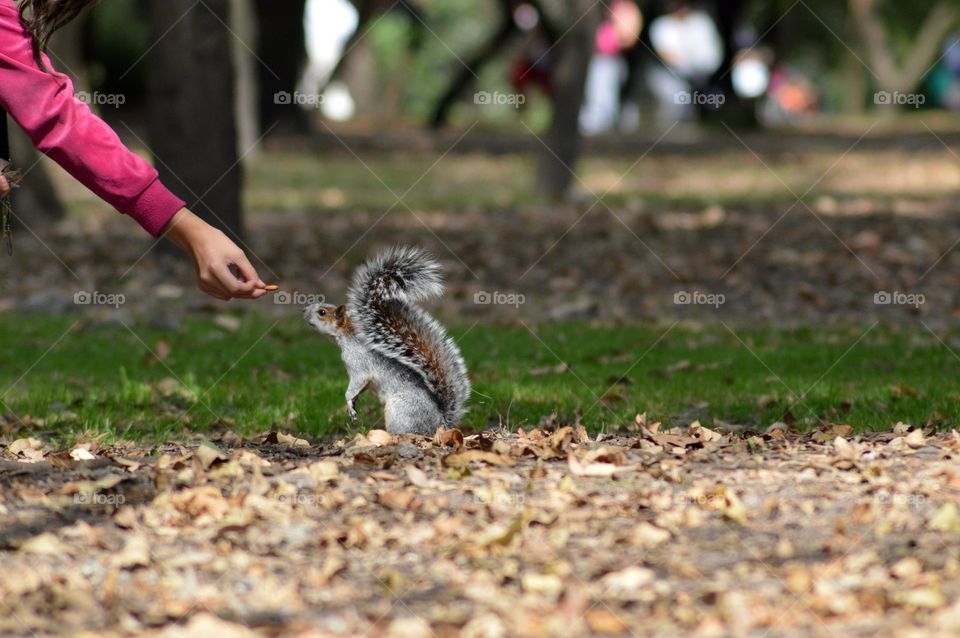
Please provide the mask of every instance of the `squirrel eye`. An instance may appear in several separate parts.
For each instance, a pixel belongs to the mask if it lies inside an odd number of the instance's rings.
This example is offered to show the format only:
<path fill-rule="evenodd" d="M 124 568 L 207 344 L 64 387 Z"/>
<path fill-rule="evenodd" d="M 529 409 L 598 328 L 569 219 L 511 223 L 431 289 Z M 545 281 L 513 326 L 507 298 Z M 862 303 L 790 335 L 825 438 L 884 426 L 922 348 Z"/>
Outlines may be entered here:
<path fill-rule="evenodd" d="M 318 311 L 318 315 L 322 317 L 326 315 L 326 310 L 324 309 L 319 309 Z"/>

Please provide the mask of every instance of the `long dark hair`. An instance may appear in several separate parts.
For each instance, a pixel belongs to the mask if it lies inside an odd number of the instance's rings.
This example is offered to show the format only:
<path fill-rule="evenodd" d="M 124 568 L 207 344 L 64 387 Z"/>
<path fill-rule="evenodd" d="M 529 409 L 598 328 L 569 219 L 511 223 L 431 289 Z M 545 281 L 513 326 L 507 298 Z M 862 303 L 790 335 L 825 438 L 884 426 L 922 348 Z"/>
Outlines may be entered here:
<path fill-rule="evenodd" d="M 22 24 L 29 30 L 33 37 L 33 49 L 36 60 L 43 67 L 41 54 L 46 48 L 53 33 L 74 19 L 87 7 L 93 4 L 98 0 L 18 0 Z"/>

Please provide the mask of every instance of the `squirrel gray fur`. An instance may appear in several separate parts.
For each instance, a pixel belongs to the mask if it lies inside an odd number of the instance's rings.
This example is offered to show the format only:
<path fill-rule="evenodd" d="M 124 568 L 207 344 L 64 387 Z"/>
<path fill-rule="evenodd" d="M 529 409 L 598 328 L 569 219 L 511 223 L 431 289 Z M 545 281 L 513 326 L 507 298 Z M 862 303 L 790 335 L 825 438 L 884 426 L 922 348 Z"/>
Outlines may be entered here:
<path fill-rule="evenodd" d="M 352 422 L 357 420 L 355 403 L 359 395 L 369 387 L 383 403 L 386 428 L 391 434 L 414 433 L 431 435 L 441 426 L 454 428 L 466 411 L 465 406 L 471 392 L 466 366 L 459 349 L 440 324 L 416 304 L 443 295 L 442 268 L 429 254 L 419 248 L 397 247 L 385 251 L 361 266 L 354 274 L 345 305 L 314 304 L 305 309 L 305 320 L 319 332 L 329 337 L 338 345 L 349 376 L 349 386 L 346 392 L 347 410 Z"/>

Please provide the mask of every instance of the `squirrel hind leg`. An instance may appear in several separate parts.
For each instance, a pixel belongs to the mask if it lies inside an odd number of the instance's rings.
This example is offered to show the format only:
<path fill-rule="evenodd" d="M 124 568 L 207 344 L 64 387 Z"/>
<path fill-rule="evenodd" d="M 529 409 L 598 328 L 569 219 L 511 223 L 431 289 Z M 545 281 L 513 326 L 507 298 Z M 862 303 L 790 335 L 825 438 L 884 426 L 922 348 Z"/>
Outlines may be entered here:
<path fill-rule="evenodd" d="M 393 435 L 406 434 L 416 434 L 432 436 L 443 423 L 443 416 L 434 402 L 426 397 L 413 397 L 407 396 L 399 399 L 387 400 L 384 404 L 384 412 L 385 426 L 388 432 Z"/>

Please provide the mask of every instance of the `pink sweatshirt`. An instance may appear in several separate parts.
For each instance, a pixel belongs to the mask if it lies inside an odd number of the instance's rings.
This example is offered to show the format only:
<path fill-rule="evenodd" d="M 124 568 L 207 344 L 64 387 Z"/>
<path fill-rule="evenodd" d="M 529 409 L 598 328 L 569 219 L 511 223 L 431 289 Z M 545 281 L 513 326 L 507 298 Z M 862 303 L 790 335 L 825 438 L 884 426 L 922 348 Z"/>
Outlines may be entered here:
<path fill-rule="evenodd" d="M 30 35 L 21 24 L 18 10 L 13 0 L 0 0 L 0 104 L 29 136 L 35 146 L 98 196 L 121 212 L 130 216 L 152 235 L 156 237 L 174 214 L 186 205 L 160 183 L 157 172 L 148 163 L 125 147 L 115 132 L 83 103 L 74 98 L 74 89 L 69 77 L 59 73 L 48 73 L 39 68 L 33 57 Z M 45 58 L 46 65 L 52 69 L 50 62 Z"/>

